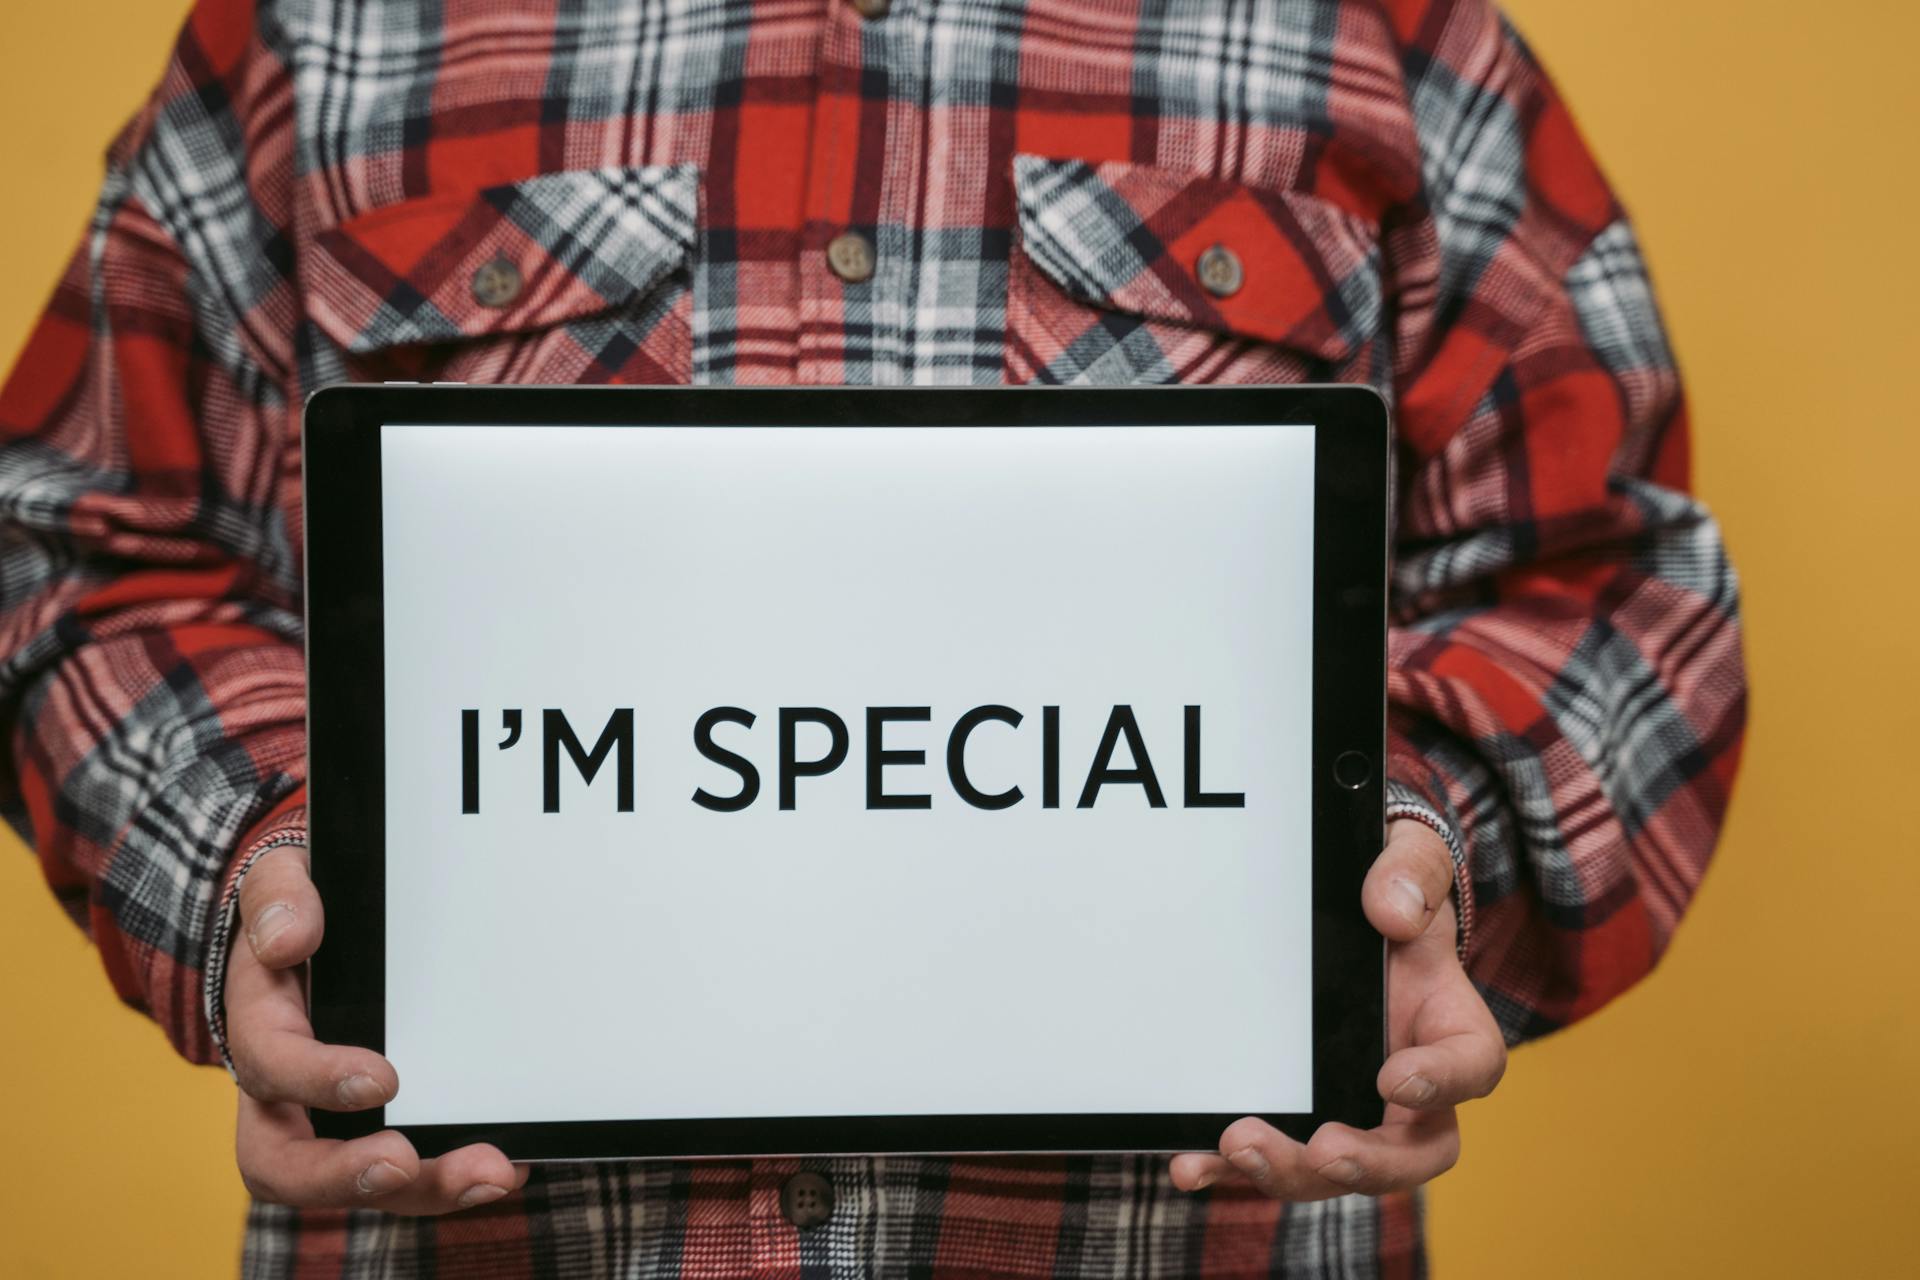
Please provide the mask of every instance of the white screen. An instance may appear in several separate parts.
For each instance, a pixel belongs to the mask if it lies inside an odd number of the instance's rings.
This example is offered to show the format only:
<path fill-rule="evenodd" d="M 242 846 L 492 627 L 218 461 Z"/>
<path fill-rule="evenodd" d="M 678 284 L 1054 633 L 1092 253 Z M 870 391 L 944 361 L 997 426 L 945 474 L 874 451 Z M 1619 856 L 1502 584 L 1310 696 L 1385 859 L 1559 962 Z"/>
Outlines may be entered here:
<path fill-rule="evenodd" d="M 382 433 L 386 690 L 386 1048 L 402 1080 L 389 1123 L 916 1114 L 1311 1111 L 1310 727 L 1314 433 L 1311 427 L 948 428 L 386 427 Z M 564 749 L 559 754 L 560 812 L 543 812 L 543 711 L 553 707 L 590 749 L 617 708 L 633 709 L 633 811 L 617 812 L 617 750 L 588 785 Z M 797 778 L 793 810 L 778 808 L 778 724 L 781 707 L 827 707 L 847 723 L 848 758 L 830 775 Z M 1090 809 L 1076 807 L 1109 716 L 1131 706 L 1166 803 L 1151 808 L 1143 784 L 1107 782 Z M 867 707 L 929 706 L 930 721 L 885 726 L 887 750 L 924 749 L 927 764 L 886 767 L 886 791 L 930 794 L 928 810 L 867 809 Z M 741 777 L 695 750 L 695 721 L 721 705 L 752 711 L 754 725 L 720 724 L 712 737 L 759 769 L 759 798 L 738 813 L 695 805 L 695 789 L 732 797 Z M 966 804 L 947 777 L 947 735 L 964 711 L 986 703 L 1016 708 L 1022 724 L 982 723 L 965 749 L 966 773 L 981 792 L 1023 788 L 1019 803 L 994 811 Z M 1185 805 L 1185 706 L 1201 707 L 1202 791 L 1245 793 L 1244 808 Z M 1043 808 L 1043 707 L 1059 707 L 1059 807 Z M 478 711 L 478 813 L 464 813 L 462 711 Z M 795 740 L 800 760 L 824 754 L 829 733 L 808 723 Z M 522 711 L 519 742 L 501 750 L 507 709 Z M 1123 737 L 1112 767 L 1135 767 Z"/>

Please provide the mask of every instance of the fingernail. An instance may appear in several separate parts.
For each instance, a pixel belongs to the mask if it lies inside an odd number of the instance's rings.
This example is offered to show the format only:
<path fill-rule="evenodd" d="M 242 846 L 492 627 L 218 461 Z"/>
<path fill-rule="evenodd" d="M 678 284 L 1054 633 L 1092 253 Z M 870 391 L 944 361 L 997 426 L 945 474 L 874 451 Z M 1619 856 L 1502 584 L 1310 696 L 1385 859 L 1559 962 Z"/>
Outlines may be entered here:
<path fill-rule="evenodd" d="M 471 1208 L 498 1200 L 507 1194 L 507 1188 L 493 1184 L 480 1183 L 467 1188 L 456 1200 L 460 1208 Z"/>
<path fill-rule="evenodd" d="M 357 1109 L 375 1106 L 385 1100 L 385 1090 L 371 1075 L 357 1074 L 340 1081 L 337 1087 L 337 1094 L 342 1103 L 348 1107 Z"/>
<path fill-rule="evenodd" d="M 1426 920 L 1427 904 L 1424 895 L 1417 885 L 1407 879 L 1396 879 L 1389 885 L 1389 891 L 1402 914 L 1410 923 L 1421 924 Z"/>
<path fill-rule="evenodd" d="M 399 1190 L 411 1181 L 410 1176 L 397 1166 L 387 1161 L 378 1161 L 362 1172 L 357 1181 L 358 1190 L 364 1195 L 377 1196 Z"/>
<path fill-rule="evenodd" d="M 266 948 L 293 923 L 295 914 L 292 907 L 283 903 L 274 903 L 265 908 L 255 920 L 249 933 L 250 942 L 256 952 Z"/>
<path fill-rule="evenodd" d="M 1433 1099 L 1437 1091 L 1436 1083 L 1421 1075 L 1415 1074 L 1409 1076 L 1397 1087 L 1392 1096 L 1392 1101 L 1402 1106 L 1417 1106 L 1426 1104 Z"/>
<path fill-rule="evenodd" d="M 1197 1176 L 1193 1187 L 1194 1191 L 1203 1190 L 1216 1182 L 1219 1176 L 1217 1169 L 1210 1169 Z"/>
<path fill-rule="evenodd" d="M 1341 1185 L 1350 1186 L 1358 1184 L 1364 1176 L 1362 1168 L 1352 1159 L 1343 1157 L 1334 1160 L 1321 1167 L 1319 1171 L 1322 1177 Z"/>
<path fill-rule="evenodd" d="M 1232 1153 L 1228 1158 L 1234 1167 L 1251 1179 L 1258 1181 L 1265 1179 L 1270 1172 L 1269 1162 L 1257 1149 L 1250 1146 Z"/>

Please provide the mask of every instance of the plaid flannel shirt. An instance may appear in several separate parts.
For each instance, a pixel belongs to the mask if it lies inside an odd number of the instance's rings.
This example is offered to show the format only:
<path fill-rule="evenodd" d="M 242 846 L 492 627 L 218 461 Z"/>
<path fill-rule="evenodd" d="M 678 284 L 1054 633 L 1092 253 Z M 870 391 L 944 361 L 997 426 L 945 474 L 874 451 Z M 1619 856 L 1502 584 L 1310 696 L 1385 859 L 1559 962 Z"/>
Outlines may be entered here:
<path fill-rule="evenodd" d="M 839 383 L 1369 381 L 1392 399 L 1399 437 L 1390 686 L 1392 811 L 1433 824 L 1455 848 L 1468 968 L 1513 1042 L 1591 1012 L 1649 971 L 1701 877 L 1728 798 L 1745 715 L 1735 584 L 1713 521 L 1687 493 L 1688 442 L 1680 389 L 1632 231 L 1537 63 L 1486 0 L 672 0 L 200 0 L 150 102 L 115 143 L 93 225 L 0 396 L 0 696 L 8 726 L 4 799 L 59 896 L 94 936 L 114 984 L 194 1060 L 213 1060 L 232 886 L 253 852 L 304 837 L 298 412 L 306 392 L 336 380 Z M 256 1207 L 247 1237 L 249 1275 L 1417 1274 L 1424 1269 L 1416 1197 L 1281 1206 L 1233 1188 L 1179 1195 L 1158 1159 L 889 1160 L 548 1167 L 509 1200 L 436 1222 Z M 831 1176 L 838 1205 L 826 1225 L 797 1231 L 778 1212 L 781 1180 L 802 1162 Z M 1196 282 L 1198 254 L 1218 243 L 1238 257 L 1245 283 L 1224 297 Z M 870 279 L 842 279 L 826 251 L 850 229 L 872 246 Z"/>

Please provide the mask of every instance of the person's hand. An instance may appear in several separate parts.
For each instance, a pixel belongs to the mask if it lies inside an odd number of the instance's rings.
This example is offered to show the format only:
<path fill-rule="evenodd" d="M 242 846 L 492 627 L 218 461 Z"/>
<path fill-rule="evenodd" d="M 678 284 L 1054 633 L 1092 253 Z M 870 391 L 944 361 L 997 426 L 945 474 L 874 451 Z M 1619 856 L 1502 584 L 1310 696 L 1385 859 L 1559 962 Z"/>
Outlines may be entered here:
<path fill-rule="evenodd" d="M 352 1112 L 380 1106 L 397 1094 L 398 1074 L 384 1057 L 368 1049 L 318 1043 L 306 1015 L 301 968 L 321 942 L 323 921 L 320 900 L 310 880 L 306 850 L 291 846 L 261 854 L 242 881 L 240 895 L 241 934 L 232 950 L 225 984 L 228 1042 L 240 1088 L 235 1148 L 243 1181 L 256 1200 L 300 1207 L 365 1207 L 400 1214 L 438 1214 L 488 1203 L 523 1185 L 528 1173 L 491 1145 L 473 1145 L 424 1161 L 404 1136 L 390 1130 L 349 1141 L 316 1139 L 305 1107 Z"/>
<path fill-rule="evenodd" d="M 1451 861 L 1444 841 L 1423 823 L 1405 820 L 1391 824 L 1386 847 L 1370 871 L 1363 888 L 1363 907 L 1370 922 L 1388 939 L 1387 986 L 1389 1053 L 1376 1082 L 1387 1104 L 1381 1126 L 1364 1132 L 1338 1123 L 1323 1124 L 1304 1145 L 1253 1116 L 1236 1121 L 1223 1133 L 1218 1152 L 1175 1155 L 1169 1168 L 1176 1187 L 1193 1192 L 1226 1178 L 1245 1179 L 1270 1196 L 1295 1202 L 1359 1193 L 1375 1195 L 1419 1186 L 1450 1169 L 1460 1154 L 1455 1105 L 1490 1093 L 1503 1075 L 1507 1055 L 1500 1030 L 1456 957 Z"/>

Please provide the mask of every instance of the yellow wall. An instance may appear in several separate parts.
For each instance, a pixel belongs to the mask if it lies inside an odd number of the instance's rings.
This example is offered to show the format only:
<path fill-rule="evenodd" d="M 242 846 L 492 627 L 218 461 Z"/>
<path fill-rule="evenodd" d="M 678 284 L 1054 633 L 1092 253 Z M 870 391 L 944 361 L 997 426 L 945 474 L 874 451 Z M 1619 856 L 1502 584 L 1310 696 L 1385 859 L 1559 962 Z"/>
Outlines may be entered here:
<path fill-rule="evenodd" d="M 1920 1140 L 1911 1088 L 1920 1080 L 1920 971 L 1906 938 L 1920 912 L 1916 719 L 1913 495 L 1920 462 L 1909 384 L 1920 360 L 1914 59 L 1920 11 L 1903 0 L 1808 7 L 1802 0 L 1510 0 L 1510 10 L 1558 78 L 1641 227 L 1694 396 L 1700 488 L 1722 515 L 1747 588 L 1756 724 L 1726 846 L 1662 971 L 1644 988 L 1572 1031 L 1519 1053 L 1497 1098 L 1469 1110 L 1465 1160 L 1433 1193 L 1432 1246 L 1441 1274 L 1475 1277 L 1876 1274 L 1911 1267 L 1911 1246 L 1899 1240 Z M 42 889 L 30 858 L 7 836 L 0 857 L 0 1274 L 210 1276 L 231 1271 L 243 1198 L 229 1158 L 231 1104 L 224 1075 L 182 1067 L 143 1020 L 116 1006 L 93 957 Z M 0 354 L 16 351 L 82 224 L 105 141 L 156 73 L 185 0 L 96 0 L 88 5 L 0 5 L 0 174 Z"/>

